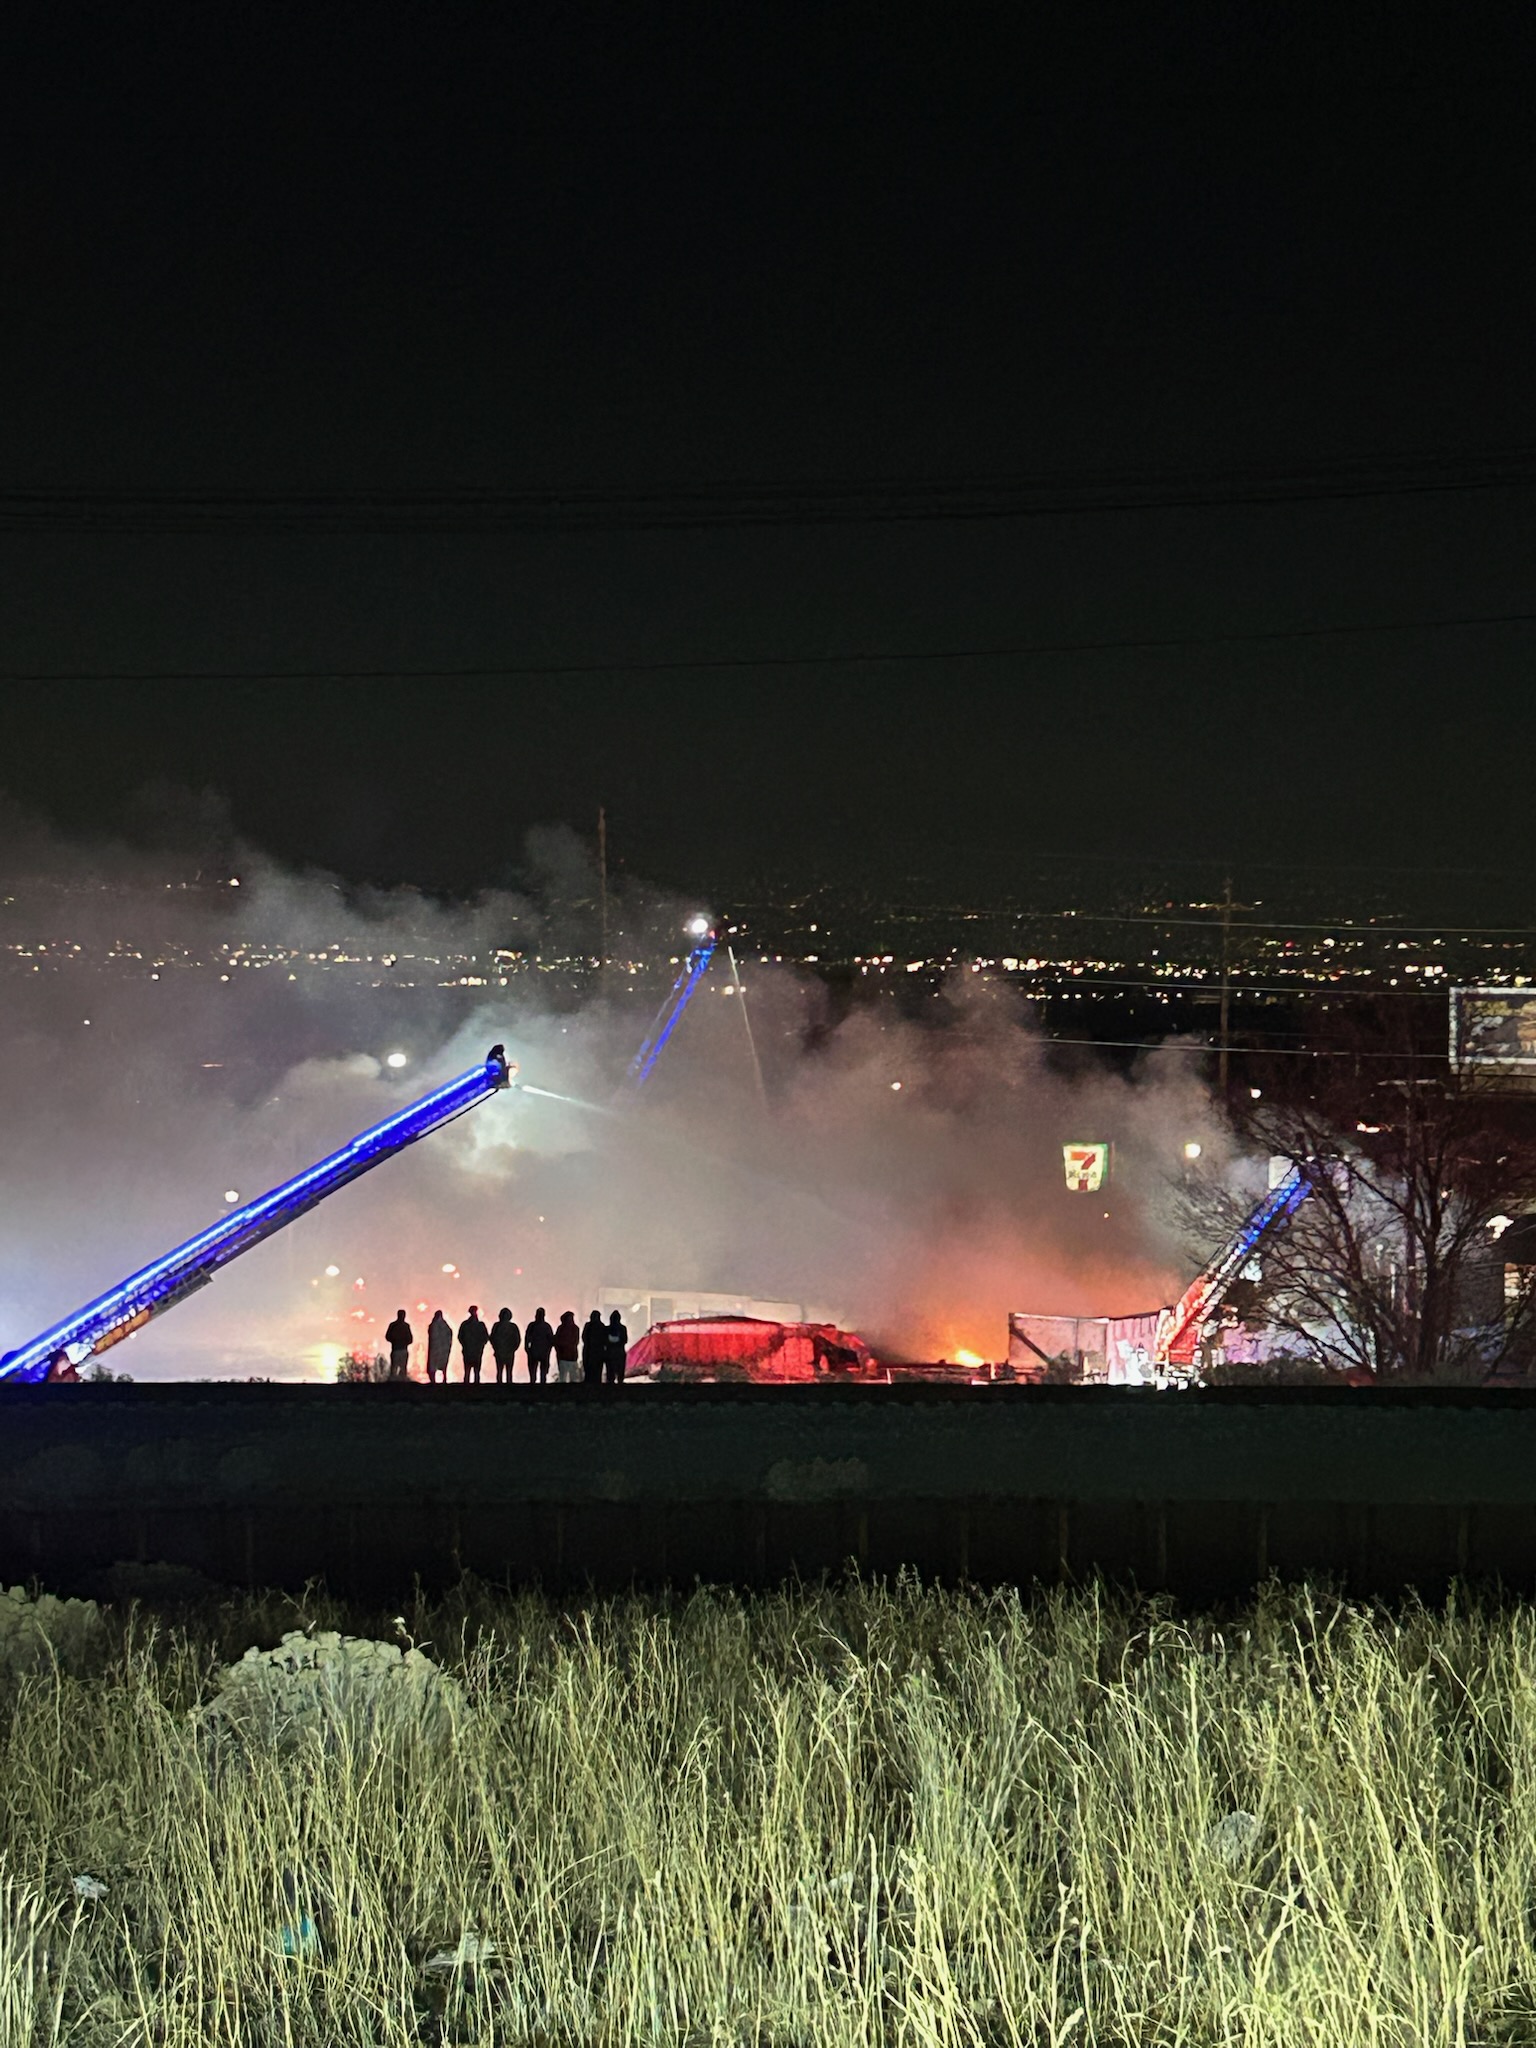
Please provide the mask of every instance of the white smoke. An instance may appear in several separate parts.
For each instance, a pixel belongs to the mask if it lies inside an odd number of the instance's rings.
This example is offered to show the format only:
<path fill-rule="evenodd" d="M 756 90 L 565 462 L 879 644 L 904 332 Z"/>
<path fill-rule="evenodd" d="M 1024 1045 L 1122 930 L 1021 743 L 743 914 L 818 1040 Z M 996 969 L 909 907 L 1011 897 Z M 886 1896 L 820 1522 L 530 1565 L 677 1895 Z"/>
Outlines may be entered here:
<path fill-rule="evenodd" d="M 530 891 L 449 907 L 407 891 L 356 893 L 226 844 L 188 889 L 189 857 L 69 844 L 13 816 L 0 843 L 0 1107 L 4 1258 L 0 1276 L 0 1349 L 28 1338 L 214 1219 L 231 1191 L 248 1200 L 484 1056 L 500 1040 L 535 1088 L 501 1094 L 318 1207 L 121 1348 L 112 1361 L 139 1377 L 320 1376 L 339 1348 L 373 1348 L 400 1304 L 420 1334 L 433 1307 L 587 1312 L 601 1286 L 729 1293 L 829 1310 L 895 1356 L 1003 1355 L 1008 1310 L 1125 1314 L 1172 1299 L 1186 1276 L 1164 1212 L 1188 1141 L 1221 1158 L 1228 1142 L 1185 1053 L 1149 1053 L 1133 1075 L 1062 1079 L 1007 988 L 963 973 L 945 993 L 943 1025 L 916 1025 L 878 1001 L 829 1026 L 826 990 L 808 974 L 742 960 L 744 1000 L 723 960 L 698 993 L 641 1096 L 626 1097 L 622 1080 L 681 952 L 687 906 L 618 897 L 605 986 L 573 1005 L 529 959 L 591 953 L 593 879 L 579 841 L 545 834 Z M 1067 1192 L 1061 1146 L 1085 1139 L 1114 1143 L 1114 1176 L 1100 1197 Z M 501 975 L 482 972 L 494 948 L 526 956 Z M 628 968 L 643 956 L 663 969 L 648 981 Z"/>

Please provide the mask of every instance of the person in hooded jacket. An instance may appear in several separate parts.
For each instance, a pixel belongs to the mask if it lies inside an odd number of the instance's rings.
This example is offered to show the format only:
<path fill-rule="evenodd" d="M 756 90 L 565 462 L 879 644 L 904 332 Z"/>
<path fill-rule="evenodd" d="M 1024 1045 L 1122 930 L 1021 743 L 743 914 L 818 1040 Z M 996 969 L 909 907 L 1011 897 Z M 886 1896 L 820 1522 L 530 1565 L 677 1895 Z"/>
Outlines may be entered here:
<path fill-rule="evenodd" d="M 441 1376 L 445 1382 L 453 1343 L 453 1331 L 441 1309 L 435 1310 L 427 1331 L 427 1371 L 429 1383 L 434 1382 Z"/>
<path fill-rule="evenodd" d="M 546 1316 L 545 1309 L 539 1306 L 525 1333 L 524 1346 L 528 1362 L 529 1382 L 542 1384 L 547 1382 L 549 1365 L 554 1346 L 555 1333 Z"/>
<path fill-rule="evenodd" d="M 521 1341 L 521 1334 L 508 1307 L 503 1307 L 489 1333 L 490 1346 L 494 1357 L 497 1384 L 509 1383 Z"/>
<path fill-rule="evenodd" d="M 605 1331 L 599 1310 L 594 1307 L 581 1330 L 581 1358 L 583 1383 L 591 1385 L 601 1384 L 605 1352 Z"/>
<path fill-rule="evenodd" d="M 619 1310 L 613 1309 L 604 1333 L 604 1376 L 608 1384 L 624 1384 L 627 1360 L 627 1329 L 622 1323 Z"/>
<path fill-rule="evenodd" d="M 482 1360 L 490 1338 L 489 1328 L 479 1316 L 477 1305 L 471 1305 L 467 1317 L 460 1325 L 457 1334 L 462 1355 L 464 1383 L 479 1383 Z"/>
<path fill-rule="evenodd" d="M 562 1314 L 553 1336 L 558 1378 L 561 1383 L 573 1383 L 576 1378 L 576 1364 L 580 1350 L 580 1332 L 572 1310 L 565 1310 Z"/>
<path fill-rule="evenodd" d="M 396 1381 L 405 1380 L 408 1376 L 410 1348 L 414 1340 L 412 1329 L 403 1307 L 397 1310 L 397 1316 L 385 1331 L 385 1338 L 390 1347 L 390 1379 Z"/>

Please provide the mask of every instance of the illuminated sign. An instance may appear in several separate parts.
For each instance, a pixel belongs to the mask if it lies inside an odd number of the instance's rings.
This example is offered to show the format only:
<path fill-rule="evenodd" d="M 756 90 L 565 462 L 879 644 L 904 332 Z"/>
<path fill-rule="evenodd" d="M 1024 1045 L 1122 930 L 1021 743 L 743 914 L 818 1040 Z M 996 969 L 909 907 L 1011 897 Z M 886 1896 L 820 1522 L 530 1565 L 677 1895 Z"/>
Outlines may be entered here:
<path fill-rule="evenodd" d="M 1068 1143 L 1063 1146 L 1064 1164 L 1067 1187 L 1070 1191 L 1094 1193 L 1100 1190 L 1108 1173 L 1110 1148 L 1108 1143 Z"/>
<path fill-rule="evenodd" d="M 1455 988 L 1450 991 L 1450 1055 L 1452 1063 L 1459 1066 L 1536 1069 L 1536 989 Z"/>

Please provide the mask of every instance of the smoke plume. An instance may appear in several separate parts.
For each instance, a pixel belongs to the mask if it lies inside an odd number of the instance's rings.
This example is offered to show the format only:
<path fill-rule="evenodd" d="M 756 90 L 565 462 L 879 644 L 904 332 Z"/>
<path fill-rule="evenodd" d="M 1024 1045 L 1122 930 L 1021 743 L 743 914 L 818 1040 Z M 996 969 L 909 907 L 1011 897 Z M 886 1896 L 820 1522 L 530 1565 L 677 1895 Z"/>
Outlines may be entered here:
<path fill-rule="evenodd" d="M 815 977 L 744 954 L 739 988 L 721 955 L 640 1097 L 625 1096 L 623 1077 L 687 944 L 683 921 L 698 908 L 624 890 L 611 903 L 608 970 L 594 977 L 596 882 L 580 842 L 555 832 L 529 844 L 527 888 L 448 906 L 410 891 L 359 891 L 280 868 L 206 818 L 158 850 L 74 845 L 13 814 L 0 838 L 0 1128 L 5 1257 L 0 1274 L 0 1350 L 28 1338 L 210 1222 L 232 1194 L 248 1200 L 505 1043 L 525 1083 L 406 1151 L 248 1255 L 112 1357 L 137 1377 L 322 1377 L 341 1349 L 373 1349 L 400 1304 L 420 1334 L 430 1310 L 586 1311 L 604 1286 L 678 1294 L 700 1289 L 793 1304 L 845 1323 L 890 1357 L 1004 1356 L 1008 1310 L 1095 1314 L 1144 1311 L 1172 1298 L 1187 1276 L 1168 1219 L 1168 1186 L 1191 1139 L 1219 1157 L 1226 1141 L 1186 1055 L 1149 1053 L 1134 1074 L 1064 1078 L 1008 988 L 966 971 L 953 976 L 925 1025 L 876 1000 L 835 1022 Z M 1107 1139 L 1115 1145 L 1113 1179 L 1097 1197 L 1066 1190 L 1062 1144 Z"/>

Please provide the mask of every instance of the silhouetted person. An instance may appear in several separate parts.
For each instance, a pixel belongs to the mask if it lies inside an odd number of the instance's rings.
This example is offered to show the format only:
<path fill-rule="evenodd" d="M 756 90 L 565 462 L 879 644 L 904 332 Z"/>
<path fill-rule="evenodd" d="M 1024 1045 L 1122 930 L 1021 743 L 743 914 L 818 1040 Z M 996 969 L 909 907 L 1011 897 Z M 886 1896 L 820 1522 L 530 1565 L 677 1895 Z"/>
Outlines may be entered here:
<path fill-rule="evenodd" d="M 484 1352 L 490 1340 L 490 1330 L 479 1316 L 477 1305 L 471 1305 L 467 1316 L 458 1329 L 457 1336 L 462 1355 L 463 1380 L 466 1385 L 472 1380 L 478 1385 Z"/>
<path fill-rule="evenodd" d="M 445 1381 L 453 1343 L 452 1329 L 440 1308 L 434 1312 L 427 1331 L 427 1370 L 429 1382 L 435 1382 L 440 1374 Z"/>
<path fill-rule="evenodd" d="M 390 1347 L 390 1380 L 405 1380 L 408 1376 L 410 1348 L 414 1340 L 413 1332 L 403 1307 L 398 1309 L 396 1318 L 386 1329 L 385 1338 Z"/>
<path fill-rule="evenodd" d="M 555 1332 L 547 1320 L 544 1308 L 539 1306 L 525 1333 L 524 1346 L 527 1357 L 530 1383 L 547 1383 L 549 1365 L 554 1346 Z"/>
<path fill-rule="evenodd" d="M 503 1307 L 489 1333 L 490 1346 L 494 1357 L 497 1384 L 510 1383 L 522 1335 L 508 1307 Z"/>
<path fill-rule="evenodd" d="M 580 1331 L 580 1351 L 583 1383 L 592 1385 L 601 1384 L 605 1352 L 605 1331 L 599 1310 L 594 1308 Z"/>
<path fill-rule="evenodd" d="M 608 1324 L 604 1331 L 604 1374 L 608 1384 L 624 1384 L 627 1360 L 627 1329 L 622 1323 L 619 1310 L 611 1311 Z"/>
<path fill-rule="evenodd" d="M 580 1349 L 580 1333 L 572 1310 L 563 1311 L 554 1336 L 554 1347 L 557 1364 L 557 1376 L 561 1383 L 573 1383 L 576 1378 L 576 1364 Z"/>

